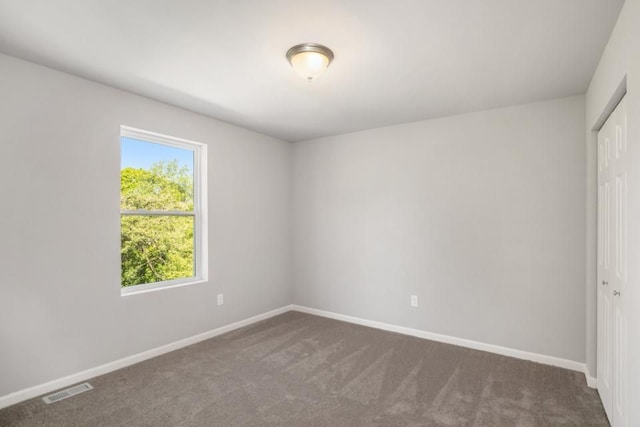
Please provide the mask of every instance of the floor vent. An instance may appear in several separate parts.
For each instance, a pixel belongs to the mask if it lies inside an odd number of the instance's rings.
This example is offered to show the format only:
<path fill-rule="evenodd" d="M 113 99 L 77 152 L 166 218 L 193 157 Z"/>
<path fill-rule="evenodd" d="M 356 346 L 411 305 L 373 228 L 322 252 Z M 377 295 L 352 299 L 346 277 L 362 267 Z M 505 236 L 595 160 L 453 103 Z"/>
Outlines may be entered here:
<path fill-rule="evenodd" d="M 43 401 L 47 404 L 51 404 L 78 394 L 93 389 L 93 387 L 88 383 L 84 383 L 69 388 L 64 390 L 59 391 L 45 397 L 43 397 Z"/>

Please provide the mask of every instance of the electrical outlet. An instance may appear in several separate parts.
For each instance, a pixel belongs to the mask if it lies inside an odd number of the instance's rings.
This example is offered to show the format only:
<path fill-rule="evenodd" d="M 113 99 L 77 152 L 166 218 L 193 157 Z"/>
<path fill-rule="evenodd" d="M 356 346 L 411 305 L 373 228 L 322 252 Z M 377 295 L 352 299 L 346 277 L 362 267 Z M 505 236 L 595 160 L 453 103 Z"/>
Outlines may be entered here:
<path fill-rule="evenodd" d="M 217 305 L 219 306 L 224 304 L 224 295 L 222 294 L 218 294 L 217 297 Z"/>
<path fill-rule="evenodd" d="M 411 303 L 410 301 L 411 307 L 418 307 L 418 296 L 416 295 L 411 295 Z"/>

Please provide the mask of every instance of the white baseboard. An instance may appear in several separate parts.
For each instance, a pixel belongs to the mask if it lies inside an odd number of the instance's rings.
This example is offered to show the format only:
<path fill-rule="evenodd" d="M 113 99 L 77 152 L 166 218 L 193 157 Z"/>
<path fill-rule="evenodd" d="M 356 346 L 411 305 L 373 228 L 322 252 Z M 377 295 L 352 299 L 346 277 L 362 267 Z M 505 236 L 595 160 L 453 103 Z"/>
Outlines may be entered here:
<path fill-rule="evenodd" d="M 464 339 L 360 318 L 312 308 L 296 305 L 289 305 L 190 337 L 180 340 L 71 375 L 15 392 L 0 397 L 0 409 L 25 401 L 44 394 L 82 382 L 94 377 L 102 375 L 187 346 L 200 342 L 231 331 L 275 316 L 293 310 L 324 317 L 383 330 L 484 351 L 559 367 L 584 373 L 589 387 L 596 388 L 597 384 L 596 378 L 589 375 L 585 364 L 565 359 Z"/>
<path fill-rule="evenodd" d="M 111 362 L 74 374 L 12 393 L 0 397 L 0 409 L 4 408 L 29 399 L 96 377 L 181 348 L 200 342 L 225 333 L 275 316 L 292 310 L 290 305 L 264 313 L 190 337 Z"/>
<path fill-rule="evenodd" d="M 595 389 L 597 389 L 597 378 L 595 377 L 590 376 L 585 366 L 585 376 L 588 388 L 589 387 Z"/>
<path fill-rule="evenodd" d="M 410 328 L 336 313 L 318 309 L 297 305 L 292 305 L 292 310 L 360 325 L 430 340 L 459 346 L 493 353 L 539 363 L 563 368 L 584 373 L 589 387 L 595 388 L 596 383 L 596 379 L 589 376 L 586 368 L 586 364 L 562 358 L 524 351 L 491 344 Z"/>

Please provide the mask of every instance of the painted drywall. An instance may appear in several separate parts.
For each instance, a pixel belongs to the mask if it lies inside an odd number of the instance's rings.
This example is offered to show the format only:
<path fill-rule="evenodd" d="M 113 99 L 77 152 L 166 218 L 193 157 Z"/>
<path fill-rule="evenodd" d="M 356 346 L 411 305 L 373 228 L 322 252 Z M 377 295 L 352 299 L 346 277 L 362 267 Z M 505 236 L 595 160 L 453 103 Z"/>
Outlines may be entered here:
<path fill-rule="evenodd" d="M 290 303 L 290 253 L 291 145 L 196 114 L 0 54 L 0 198 L 2 205 L 0 224 L 0 396 L 110 362 L 282 306 Z M 120 293 L 119 216 L 120 124 L 206 143 L 208 147 L 209 279 L 206 283 L 123 297 Z M 217 293 L 225 293 L 225 305 L 216 306 Z"/>
<path fill-rule="evenodd" d="M 584 96 L 568 98 L 366 131 L 294 144 L 293 198 L 294 242 L 294 303 L 314 308 L 584 363 L 585 273 L 585 190 Z M 410 295 L 418 295 L 419 308 L 410 308 Z"/>
<path fill-rule="evenodd" d="M 587 311 L 587 367 L 592 376 L 596 376 L 596 255 L 596 207 L 597 195 L 596 184 L 597 180 L 596 167 L 596 130 L 611 107 L 611 101 L 616 98 L 618 88 L 623 87 L 625 81 L 627 92 L 625 98 L 628 121 L 627 133 L 629 165 L 640 165 L 640 0 L 627 0 L 593 78 L 586 96 L 586 136 L 588 157 L 587 164 L 587 279 L 586 283 Z M 640 215 L 640 167 L 630 167 L 628 174 L 628 220 L 627 263 L 629 288 L 622 291 L 628 319 L 628 351 L 626 355 L 629 370 L 624 377 L 628 382 L 626 386 L 626 397 L 628 413 L 627 425 L 632 426 L 640 425 L 640 407 L 637 403 L 640 398 L 640 290 L 638 286 L 640 280 L 640 223 L 637 219 Z"/>

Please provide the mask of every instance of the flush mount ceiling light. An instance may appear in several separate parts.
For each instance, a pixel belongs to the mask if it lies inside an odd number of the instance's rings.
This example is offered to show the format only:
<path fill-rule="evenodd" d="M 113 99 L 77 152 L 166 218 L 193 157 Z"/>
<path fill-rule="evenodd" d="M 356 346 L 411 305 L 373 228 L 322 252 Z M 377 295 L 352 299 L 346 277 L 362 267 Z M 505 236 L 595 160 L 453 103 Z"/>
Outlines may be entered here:
<path fill-rule="evenodd" d="M 294 46 L 287 51 L 286 56 L 295 71 L 302 77 L 310 81 L 322 74 L 332 61 L 334 57 L 333 52 L 328 48 L 322 45 L 313 43 L 305 43 Z"/>

